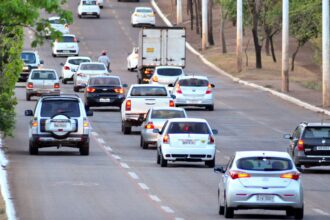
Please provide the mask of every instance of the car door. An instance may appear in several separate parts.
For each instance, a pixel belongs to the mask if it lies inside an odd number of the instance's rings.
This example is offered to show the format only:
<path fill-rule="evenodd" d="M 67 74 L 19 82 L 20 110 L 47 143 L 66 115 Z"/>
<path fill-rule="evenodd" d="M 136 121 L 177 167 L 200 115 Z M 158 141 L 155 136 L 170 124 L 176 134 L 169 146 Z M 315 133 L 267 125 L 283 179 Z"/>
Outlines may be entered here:
<path fill-rule="evenodd" d="M 229 172 L 232 166 L 234 159 L 234 157 L 231 157 L 229 160 L 225 169 L 225 173 L 222 176 L 221 180 L 219 184 L 219 190 L 220 196 L 219 194 L 219 199 L 222 205 L 223 203 L 224 205 L 224 201 L 226 192 L 227 185 L 230 184 L 229 181 L 230 180 L 229 177 L 230 177 Z"/>

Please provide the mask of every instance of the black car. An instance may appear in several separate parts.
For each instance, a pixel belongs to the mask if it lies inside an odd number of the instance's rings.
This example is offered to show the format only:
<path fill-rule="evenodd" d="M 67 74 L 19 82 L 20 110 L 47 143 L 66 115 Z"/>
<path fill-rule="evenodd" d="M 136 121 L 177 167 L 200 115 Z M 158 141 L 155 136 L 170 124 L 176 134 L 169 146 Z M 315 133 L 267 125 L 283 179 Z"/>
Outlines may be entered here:
<path fill-rule="evenodd" d="M 293 131 L 292 135 L 288 134 L 284 135 L 284 138 L 290 139 L 290 145 L 288 149 L 289 154 L 291 155 L 294 161 L 297 168 L 301 168 L 302 164 L 306 168 L 314 166 L 319 166 L 330 165 L 330 123 L 309 123 L 303 122 L 298 125 L 297 128 Z"/>
<path fill-rule="evenodd" d="M 84 101 L 86 109 L 90 107 L 97 107 L 112 106 L 121 108 L 121 105 L 125 98 L 124 90 L 127 86 L 126 84 L 122 84 L 118 76 L 97 76 L 90 78 L 87 85 L 85 89 L 84 97 Z"/>

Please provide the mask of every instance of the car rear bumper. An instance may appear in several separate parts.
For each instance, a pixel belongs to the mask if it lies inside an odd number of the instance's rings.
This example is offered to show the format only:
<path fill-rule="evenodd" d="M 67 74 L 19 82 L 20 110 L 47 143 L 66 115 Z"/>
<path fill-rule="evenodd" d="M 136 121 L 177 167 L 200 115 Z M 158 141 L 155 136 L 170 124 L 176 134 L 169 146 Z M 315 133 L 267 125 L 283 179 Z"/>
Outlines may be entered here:
<path fill-rule="evenodd" d="M 139 24 L 141 25 L 146 24 L 151 25 L 155 25 L 155 18 L 153 17 L 147 17 L 145 18 L 141 17 L 137 18 L 139 17 L 135 17 L 133 18 L 132 19 L 132 23 L 133 25 L 137 25 Z"/>
<path fill-rule="evenodd" d="M 302 165 L 317 166 L 330 165 L 330 156 L 297 156 L 295 159 L 295 163 L 298 164 Z"/>
<path fill-rule="evenodd" d="M 178 97 L 175 101 L 175 105 L 178 106 L 207 106 L 214 105 L 214 103 L 213 99 L 197 99 L 193 100 L 192 98 L 192 100 L 184 99 L 178 99 Z"/>
<path fill-rule="evenodd" d="M 32 89 L 27 89 L 26 92 L 27 95 L 34 96 L 59 96 L 60 94 L 60 90 L 55 90 L 49 89 L 51 90 L 45 90 L 47 89 L 43 90 L 42 89 L 40 90 L 36 89 L 30 90 Z"/>
<path fill-rule="evenodd" d="M 179 161 L 202 161 L 213 160 L 215 156 L 215 148 L 207 148 L 189 149 L 170 147 L 165 147 L 167 148 L 162 148 L 162 153 L 164 157 L 166 160 Z"/>
<path fill-rule="evenodd" d="M 86 134 L 82 135 L 74 135 L 72 134 L 66 137 L 67 138 L 59 139 L 54 137 L 50 134 L 45 134 L 47 135 L 42 134 L 44 135 L 32 135 L 32 140 L 37 147 L 39 148 L 50 147 L 59 146 L 63 146 L 74 147 L 79 148 L 82 143 L 90 142 L 89 141 L 89 135 Z"/>
<path fill-rule="evenodd" d="M 93 12 L 81 12 L 81 15 L 84 16 L 99 16 L 100 14 L 100 12 L 95 12 L 97 11 Z"/>
<path fill-rule="evenodd" d="M 53 51 L 54 54 L 58 56 L 66 56 L 73 55 L 77 55 L 79 54 L 79 50 L 77 49 L 63 50 L 57 49 Z"/>
<path fill-rule="evenodd" d="M 143 119 L 145 115 L 145 113 L 139 113 L 135 114 L 126 114 L 125 117 L 125 125 L 130 126 L 139 126 L 143 123 Z"/>
<path fill-rule="evenodd" d="M 153 133 L 152 129 L 148 129 L 150 130 L 143 130 L 142 129 L 141 134 L 145 143 L 152 144 L 158 143 L 157 142 L 158 138 L 158 134 L 157 133 Z"/>
<path fill-rule="evenodd" d="M 122 103 L 125 99 L 125 96 L 121 95 L 119 97 L 119 95 L 115 97 L 113 96 L 92 96 L 86 97 L 87 105 L 90 106 L 116 106 L 120 107 Z M 111 100 L 108 102 L 103 102 L 100 100 L 105 98 L 109 98 Z"/>

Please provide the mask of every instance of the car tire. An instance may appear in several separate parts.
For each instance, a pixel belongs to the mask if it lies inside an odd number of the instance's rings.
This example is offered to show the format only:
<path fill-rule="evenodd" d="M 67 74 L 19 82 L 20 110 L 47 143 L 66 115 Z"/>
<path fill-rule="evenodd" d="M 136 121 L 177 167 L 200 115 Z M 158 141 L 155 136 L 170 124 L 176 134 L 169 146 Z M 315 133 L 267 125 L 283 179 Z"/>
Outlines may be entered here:
<path fill-rule="evenodd" d="M 34 143 L 31 141 L 29 141 L 29 154 L 32 155 L 38 155 L 38 147 L 36 147 Z"/>
<path fill-rule="evenodd" d="M 214 168 L 215 164 L 215 157 L 211 160 L 205 161 L 205 165 L 210 168 Z"/>
<path fill-rule="evenodd" d="M 148 144 L 146 143 L 145 142 L 142 136 L 142 134 L 140 140 L 140 145 L 143 149 L 147 149 L 148 148 Z"/>
<path fill-rule="evenodd" d="M 206 106 L 206 110 L 210 111 L 214 111 L 214 105 L 209 105 L 211 106 Z"/>
<path fill-rule="evenodd" d="M 52 53 L 52 56 L 55 57 L 56 57 L 56 54 Z"/>
<path fill-rule="evenodd" d="M 224 215 L 224 211 L 225 207 L 220 205 L 219 208 L 218 214 L 220 215 Z"/>
<path fill-rule="evenodd" d="M 160 163 L 161 167 L 167 167 L 168 162 L 163 156 L 161 152 L 160 157 Z"/>
<path fill-rule="evenodd" d="M 286 212 L 286 216 L 289 217 L 294 216 L 295 212 L 295 210 L 293 209 L 287 209 Z"/>
<path fill-rule="evenodd" d="M 81 145 L 79 149 L 80 155 L 86 156 L 89 155 L 89 142 L 86 142 L 82 144 L 82 147 Z"/>
<path fill-rule="evenodd" d="M 74 86 L 73 89 L 74 92 L 79 92 L 79 87 Z"/>
<path fill-rule="evenodd" d="M 124 135 L 130 134 L 131 132 L 131 127 L 129 126 L 125 126 L 125 124 L 126 123 L 122 122 L 122 131 Z"/>
<path fill-rule="evenodd" d="M 96 18 L 99 19 L 100 19 L 100 15 L 97 15 Z"/>
<path fill-rule="evenodd" d="M 78 14 L 78 18 L 80 18 L 81 20 L 82 16 Z"/>
<path fill-rule="evenodd" d="M 26 95 L 26 99 L 27 101 L 31 101 L 31 95 L 27 94 Z"/>
<path fill-rule="evenodd" d="M 157 155 L 156 160 L 157 164 L 160 164 L 160 154 L 158 153 L 158 149 L 157 151 Z"/>
<path fill-rule="evenodd" d="M 294 210 L 294 218 L 298 220 L 303 219 L 304 213 L 304 207 L 300 208 L 298 208 Z"/>
<path fill-rule="evenodd" d="M 224 217 L 227 218 L 233 218 L 234 216 L 234 209 L 227 206 L 227 202 L 225 200 L 224 213 Z"/>

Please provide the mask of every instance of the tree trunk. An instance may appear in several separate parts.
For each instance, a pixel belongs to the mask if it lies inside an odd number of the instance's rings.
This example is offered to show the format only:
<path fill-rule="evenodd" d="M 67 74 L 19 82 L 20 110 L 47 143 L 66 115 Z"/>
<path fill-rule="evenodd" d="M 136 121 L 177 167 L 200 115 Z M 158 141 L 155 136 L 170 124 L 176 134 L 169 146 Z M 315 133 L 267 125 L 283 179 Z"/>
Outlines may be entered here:
<path fill-rule="evenodd" d="M 299 50 L 302 45 L 298 44 L 298 45 L 295 51 L 292 56 L 291 69 L 291 71 L 294 71 L 295 64 L 294 66 L 296 56 Z"/>
<path fill-rule="evenodd" d="M 199 20 L 198 5 L 198 0 L 194 0 L 195 9 L 196 19 L 196 24 L 195 22 L 196 26 L 195 24 L 196 28 L 196 33 L 198 34 L 200 33 L 200 29 L 199 22 L 200 24 Z"/>
<path fill-rule="evenodd" d="M 203 0 L 197 0 L 198 4 L 198 10 L 199 24 L 198 22 L 200 32 L 198 33 L 200 33 L 200 37 L 202 37 L 202 10 L 201 3 L 202 5 L 201 1 Z"/>
<path fill-rule="evenodd" d="M 209 45 L 213 46 L 215 43 L 214 44 L 213 28 L 213 9 L 212 11 L 213 5 L 213 0 L 209 0 L 208 3 L 208 39 Z"/>
<path fill-rule="evenodd" d="M 270 54 L 270 41 L 269 37 L 266 37 L 265 48 L 266 56 L 269 56 Z"/>
<path fill-rule="evenodd" d="M 225 34 L 225 23 L 227 15 L 227 13 L 224 14 L 224 11 L 222 5 L 221 7 L 221 11 L 220 9 L 221 16 L 221 20 L 220 33 L 222 48 L 222 52 L 223 54 L 227 53 L 226 41 Z"/>
<path fill-rule="evenodd" d="M 190 27 L 192 31 L 194 28 L 194 23 L 193 25 L 194 20 L 194 16 L 193 5 L 193 0 L 188 0 L 187 10 L 189 10 L 190 18 Z"/>
<path fill-rule="evenodd" d="M 271 35 L 269 38 L 271 49 L 272 58 L 274 63 L 278 62 L 277 61 L 274 47 L 273 38 L 274 35 Z"/>
<path fill-rule="evenodd" d="M 262 60 L 261 51 L 262 47 L 259 42 L 258 30 L 259 14 L 259 10 L 257 6 L 258 3 L 259 5 L 259 1 L 257 0 L 256 0 L 252 3 L 253 5 L 253 11 L 252 9 L 253 15 L 253 26 L 252 30 L 254 43 L 255 47 L 256 63 L 256 67 L 257 69 L 261 69 L 262 67 Z"/>

